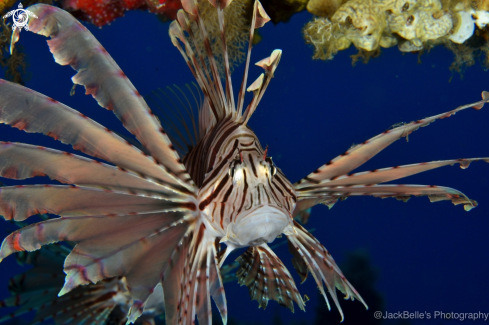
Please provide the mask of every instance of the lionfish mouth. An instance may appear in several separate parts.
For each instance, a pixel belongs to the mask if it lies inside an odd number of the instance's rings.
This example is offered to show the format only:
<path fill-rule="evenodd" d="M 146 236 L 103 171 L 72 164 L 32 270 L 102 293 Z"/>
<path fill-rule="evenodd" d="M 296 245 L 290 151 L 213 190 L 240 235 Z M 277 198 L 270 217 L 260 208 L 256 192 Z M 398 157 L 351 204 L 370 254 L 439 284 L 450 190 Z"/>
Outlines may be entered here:
<path fill-rule="evenodd" d="M 258 207 L 249 213 L 240 217 L 238 222 L 229 225 L 227 231 L 226 238 L 222 241 L 233 246 L 238 247 L 254 246 L 273 242 L 275 238 L 277 238 L 291 222 L 291 220 L 288 213 L 277 207 L 267 205 L 267 206 Z"/>

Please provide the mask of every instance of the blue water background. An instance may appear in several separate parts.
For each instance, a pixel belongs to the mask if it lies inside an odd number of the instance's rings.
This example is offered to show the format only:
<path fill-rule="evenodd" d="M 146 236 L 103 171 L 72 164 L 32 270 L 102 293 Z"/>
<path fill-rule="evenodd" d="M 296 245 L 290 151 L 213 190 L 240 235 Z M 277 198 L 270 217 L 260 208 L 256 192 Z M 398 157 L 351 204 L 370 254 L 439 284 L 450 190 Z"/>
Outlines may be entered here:
<path fill-rule="evenodd" d="M 357 52 L 353 49 L 341 52 L 330 62 L 311 60 L 312 49 L 305 45 L 300 29 L 312 16 L 306 12 L 294 16 L 289 23 L 276 25 L 269 23 L 262 29 L 263 41 L 253 49 L 251 63 L 266 57 L 275 49 L 283 49 L 283 56 L 274 78 L 250 123 L 263 145 L 269 145 L 269 154 L 291 181 L 295 182 L 350 147 L 382 132 L 394 124 L 431 116 L 480 99 L 481 91 L 489 89 L 487 72 L 478 64 L 465 72 L 463 79 L 448 70 L 454 56 L 447 50 L 439 46 L 423 57 L 420 65 L 416 54 L 403 54 L 395 48 L 384 50 L 379 58 L 352 66 L 350 56 Z M 322 206 L 313 209 L 308 228 L 316 228 L 314 233 L 340 265 L 348 251 L 363 248 L 369 250 L 373 265 L 379 269 L 378 289 L 386 300 L 386 311 L 455 312 L 489 312 L 488 298 L 489 282 L 487 277 L 489 240 L 489 165 L 478 161 L 465 170 L 456 167 L 446 167 L 411 177 L 399 183 L 440 185 L 457 188 L 481 205 L 469 212 L 448 202 L 430 203 L 427 198 L 413 198 L 407 203 L 391 199 L 367 198 L 351 198 L 334 206 L 331 211 Z M 188 68 L 168 37 L 167 26 L 147 12 L 131 12 L 102 29 L 87 26 L 107 50 L 140 92 L 144 96 L 157 88 L 173 84 L 181 85 L 194 80 Z M 364 170 L 443 159 L 489 156 L 489 106 L 480 111 L 470 109 L 421 129 L 409 136 L 409 143 L 404 139 L 397 141 L 358 170 Z M 58 66 L 53 60 L 44 37 L 23 31 L 19 42 L 29 55 L 31 77 L 26 86 L 62 102 L 115 131 L 125 132 L 113 114 L 98 106 L 91 96 L 85 96 L 82 87 L 77 87 L 75 96 L 70 97 L 72 68 Z M 296 309 L 295 315 L 271 301 L 266 311 L 257 308 L 257 303 L 250 301 L 247 289 L 232 282 L 226 285 L 229 316 L 239 320 L 268 324 L 277 312 L 286 323 L 303 320 L 314 321 L 316 304 L 324 304 L 323 298 L 319 298 L 314 280 L 310 277 L 298 290 L 310 297 L 306 313 Z M 71 148 L 42 135 L 26 133 L 1 125 L 0 140 L 33 143 L 72 152 Z M 14 257 L 9 257 L 0 266 L 0 296 L 6 297 L 8 279 L 22 269 L 15 264 Z M 282 246 L 275 251 L 296 277 L 286 246 Z M 458 322 L 412 320 L 412 324 L 449 324 Z M 234 72 L 235 90 L 240 85 L 242 66 Z M 251 66 L 250 83 L 261 73 L 260 68 Z M 39 177 L 34 183 L 46 181 Z"/>

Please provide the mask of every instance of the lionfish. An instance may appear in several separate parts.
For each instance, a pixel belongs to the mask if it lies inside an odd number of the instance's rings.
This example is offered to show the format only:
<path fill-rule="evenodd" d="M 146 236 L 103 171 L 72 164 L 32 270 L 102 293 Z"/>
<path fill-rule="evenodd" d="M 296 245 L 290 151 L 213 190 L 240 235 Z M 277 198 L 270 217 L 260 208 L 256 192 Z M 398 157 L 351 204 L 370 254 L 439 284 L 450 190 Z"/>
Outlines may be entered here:
<path fill-rule="evenodd" d="M 254 30 L 263 26 L 269 19 L 259 1 L 254 2 L 244 76 L 235 102 L 226 47 L 224 9 L 232 0 L 209 0 L 218 12 L 225 73 L 221 79 L 203 20 L 199 14 L 197 0 L 182 0 L 183 10 L 179 11 L 169 30 L 171 40 L 183 56 L 204 95 L 197 122 L 199 131 L 198 143 L 183 157 L 179 157 L 167 134 L 136 89 L 105 50 L 84 26 L 63 10 L 42 4 L 29 7 L 39 18 L 29 21 L 29 30 L 50 37 L 48 44 L 57 64 L 72 66 L 77 72 L 71 81 L 85 87 L 101 106 L 113 112 L 146 150 L 142 151 L 84 115 L 54 100 L 19 85 L 2 81 L 0 87 L 0 121 L 22 130 L 43 133 L 100 160 L 95 160 L 42 147 L 13 143 L 0 143 L 0 174 L 6 178 L 22 179 L 44 174 L 66 185 L 42 185 L 3 187 L 0 192 L 0 213 L 7 219 L 22 221 L 32 215 L 50 213 L 61 217 L 29 225 L 10 234 L 0 248 L 1 260 L 14 252 L 38 250 L 42 245 L 69 240 L 76 243 L 64 262 L 65 281 L 59 295 L 65 295 L 77 287 L 111 278 L 124 278 L 132 303 L 127 316 L 129 322 L 134 322 L 144 311 L 150 296 L 158 285 L 163 287 L 166 324 L 192 324 L 196 316 L 200 324 L 211 324 L 211 296 L 226 325 L 228 313 L 223 283 L 219 270 L 228 255 L 237 248 L 250 247 L 238 259 L 241 266 L 237 273 L 238 282 L 248 287 L 252 299 L 256 299 L 260 307 L 266 307 L 270 298 L 294 311 L 294 303 L 304 311 L 304 302 L 290 273 L 268 245 L 282 234 L 286 236 L 294 267 L 304 282 L 310 272 L 329 306 L 324 284 L 343 318 L 336 291 L 341 291 L 347 299 L 357 299 L 366 306 L 360 295 L 347 280 L 325 247 L 293 218 L 301 212 L 321 203 L 331 206 L 339 199 L 355 196 L 393 197 L 404 200 L 411 196 L 428 196 L 431 201 L 449 200 L 455 204 L 464 204 L 466 211 L 477 204 L 455 189 L 436 186 L 383 184 L 397 179 L 447 165 L 460 164 L 464 169 L 473 161 L 487 158 L 447 160 L 350 173 L 395 141 L 436 120 L 448 117 L 469 107 L 480 109 L 489 99 L 489 93 L 483 92 L 483 100 L 447 112 L 390 129 L 348 150 L 294 184 L 290 182 L 269 156 L 248 124 L 277 68 L 282 52 L 275 49 L 270 56 L 255 64 L 265 70 L 248 88 L 247 81 Z M 254 94 L 251 102 L 244 107 L 246 89 Z M 192 23 L 198 25 L 198 36 L 191 27 Z"/>

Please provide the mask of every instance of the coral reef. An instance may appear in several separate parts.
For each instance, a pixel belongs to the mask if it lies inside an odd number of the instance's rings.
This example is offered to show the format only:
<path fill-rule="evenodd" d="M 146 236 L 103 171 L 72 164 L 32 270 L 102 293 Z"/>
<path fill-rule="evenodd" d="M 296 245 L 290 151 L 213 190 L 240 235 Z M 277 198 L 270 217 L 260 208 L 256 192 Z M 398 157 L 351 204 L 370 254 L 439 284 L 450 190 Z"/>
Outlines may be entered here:
<path fill-rule="evenodd" d="M 349 47 L 353 44 L 361 53 L 360 58 L 368 58 L 379 53 L 379 49 L 392 47 L 397 45 L 399 50 L 405 52 L 415 52 L 430 48 L 439 44 L 444 44 L 448 47 L 455 50 L 457 57 L 462 56 L 451 43 L 463 44 L 471 38 L 476 31 L 483 31 L 489 22 L 488 4 L 481 0 L 476 1 L 444 0 L 352 0 L 348 1 L 334 0 L 311 0 L 308 5 L 308 10 L 317 16 L 304 27 L 303 31 L 306 42 L 314 46 L 314 58 L 323 60 L 332 59 L 336 53 Z M 467 48 L 463 47 L 464 58 L 467 58 Z"/>
<path fill-rule="evenodd" d="M 72 13 L 75 17 L 81 20 L 87 21 L 99 27 L 109 24 L 117 18 L 124 16 L 125 12 L 129 10 L 148 10 L 153 13 L 156 13 L 162 21 L 175 20 L 177 11 L 182 8 L 181 0 L 115 0 L 111 1 L 99 0 L 62 0 L 61 6 Z M 250 17 L 253 1 L 249 0 L 234 0 L 225 10 L 225 19 L 232 23 L 227 26 L 226 36 L 229 56 L 231 65 L 236 65 L 243 61 L 245 57 L 244 49 L 248 39 L 248 30 L 250 22 Z M 219 64 L 222 62 L 222 50 L 220 44 L 220 38 L 219 25 L 215 8 L 207 1 L 201 1 L 199 4 L 199 9 L 206 26 L 214 53 L 217 53 L 217 60 Z M 200 32 L 197 32 L 197 27 L 195 23 L 192 28 L 200 41 Z M 305 9 L 305 1 L 304 3 L 301 10 Z"/>
<path fill-rule="evenodd" d="M 226 26 L 226 36 L 227 50 L 229 57 L 229 61 L 231 69 L 235 66 L 244 61 L 245 57 L 245 47 L 248 41 L 249 35 L 249 27 L 251 23 L 250 16 L 247 14 L 252 7 L 253 1 L 249 0 L 234 0 L 224 10 L 225 21 L 233 23 Z M 216 9 L 207 1 L 201 1 L 199 4 L 199 12 L 205 24 L 213 52 L 215 55 L 221 75 L 223 75 L 223 52 L 220 38 L 221 36 Z M 193 33 L 201 47 L 199 51 L 204 52 L 203 43 L 197 24 L 194 22 L 192 26 Z"/>
<path fill-rule="evenodd" d="M 167 19 L 173 20 L 176 16 L 177 11 L 182 8 L 180 0 L 115 0 L 111 1 L 99 0 L 61 0 L 61 6 L 72 13 L 78 19 L 87 21 L 99 27 L 109 24 L 117 18 L 124 16 L 125 12 L 131 10 L 149 10 L 149 11 L 163 16 Z"/>

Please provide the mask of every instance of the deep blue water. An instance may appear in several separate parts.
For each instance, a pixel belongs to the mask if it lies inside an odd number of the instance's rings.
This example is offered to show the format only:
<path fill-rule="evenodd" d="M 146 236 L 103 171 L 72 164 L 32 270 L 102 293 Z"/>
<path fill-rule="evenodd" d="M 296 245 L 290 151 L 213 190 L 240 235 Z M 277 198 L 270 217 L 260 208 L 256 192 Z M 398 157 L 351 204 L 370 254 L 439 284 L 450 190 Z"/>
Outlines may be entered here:
<path fill-rule="evenodd" d="M 275 26 L 269 22 L 262 30 L 263 41 L 253 49 L 252 63 L 268 56 L 276 48 L 283 49 L 283 56 L 274 78 L 250 123 L 263 145 L 269 145 L 269 154 L 293 183 L 343 152 L 354 143 L 360 143 L 400 122 L 408 122 L 450 110 L 460 105 L 479 100 L 481 91 L 489 89 L 487 73 L 478 65 L 468 69 L 462 79 L 448 71 L 454 55 L 440 46 L 423 57 L 420 65 L 416 54 L 403 54 L 395 48 L 384 50 L 380 56 L 366 64 L 359 63 L 353 67 L 349 56 L 357 52 L 352 49 L 339 53 L 331 62 L 312 61 L 312 49 L 305 45 L 301 35 L 301 28 L 310 18 L 310 14 L 303 13 L 293 17 L 289 23 Z M 386 303 L 385 311 L 456 312 L 489 312 L 487 297 L 489 282 L 487 277 L 489 240 L 489 165 L 478 161 L 465 170 L 456 167 L 446 167 L 414 176 L 400 183 L 440 185 L 456 188 L 479 202 L 479 207 L 469 212 L 448 202 L 430 203 L 427 198 L 412 198 L 407 204 L 393 199 L 363 198 L 350 198 L 329 210 L 323 206 L 314 208 L 308 227 L 317 229 L 314 233 L 340 265 L 348 251 L 363 248 L 369 250 L 373 265 L 379 269 L 377 288 L 384 296 Z M 172 46 L 167 32 L 168 24 L 162 24 L 154 16 L 144 12 L 132 12 L 102 29 L 88 26 L 143 96 L 160 87 L 194 81 L 193 77 L 177 50 Z M 489 156 L 489 106 L 480 111 L 468 110 L 430 125 L 395 143 L 358 170 L 365 170 L 433 160 Z M 43 37 L 22 31 L 20 42 L 28 54 L 32 77 L 25 85 L 80 111 L 113 130 L 123 132 L 120 123 L 113 114 L 100 107 L 78 87 L 75 96 L 70 97 L 72 68 L 59 66 L 54 62 Z M 226 285 L 229 316 L 240 320 L 269 323 L 276 312 L 286 321 L 314 320 L 316 305 L 325 303 L 318 297 L 315 282 L 311 278 L 297 288 L 312 299 L 307 303 L 307 314 L 298 310 L 293 314 L 271 301 L 266 311 L 257 309 L 257 303 L 250 301 L 247 289 L 232 283 Z M 41 135 L 26 134 L 10 127 L 0 126 L 0 140 L 33 143 L 69 151 L 70 148 Z M 0 266 L 0 295 L 5 298 L 8 279 L 21 270 L 10 256 Z M 295 275 L 286 246 L 282 246 L 275 251 Z M 413 320 L 412 324 L 444 324 L 457 322 Z M 251 66 L 250 83 L 261 73 L 260 68 Z M 235 90 L 241 79 L 242 68 L 234 72 Z"/>

